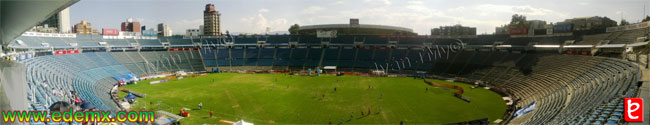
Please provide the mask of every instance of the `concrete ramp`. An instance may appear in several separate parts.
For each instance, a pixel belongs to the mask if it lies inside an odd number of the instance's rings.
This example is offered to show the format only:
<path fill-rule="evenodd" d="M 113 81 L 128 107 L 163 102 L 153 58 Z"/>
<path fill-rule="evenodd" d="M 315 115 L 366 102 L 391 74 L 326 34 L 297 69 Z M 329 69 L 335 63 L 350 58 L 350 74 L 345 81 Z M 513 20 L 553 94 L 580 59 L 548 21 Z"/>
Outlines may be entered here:
<path fill-rule="evenodd" d="M 28 105 L 27 100 L 27 94 L 26 69 L 24 64 L 19 63 L 12 61 L 4 60 L 0 60 L 0 110 L 4 111 L 9 110 L 27 110 Z"/>

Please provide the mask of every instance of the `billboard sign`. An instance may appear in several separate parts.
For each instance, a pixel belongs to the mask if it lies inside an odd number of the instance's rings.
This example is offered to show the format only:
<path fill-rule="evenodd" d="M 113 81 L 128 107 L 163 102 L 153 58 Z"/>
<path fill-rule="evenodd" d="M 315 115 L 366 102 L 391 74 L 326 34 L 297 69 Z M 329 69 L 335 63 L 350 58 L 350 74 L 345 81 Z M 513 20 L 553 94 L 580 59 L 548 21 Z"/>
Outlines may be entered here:
<path fill-rule="evenodd" d="M 509 30 L 509 34 L 512 35 L 526 35 L 527 33 L 527 29 L 525 28 L 510 28 Z"/>
<path fill-rule="evenodd" d="M 157 35 L 157 31 L 151 30 L 143 30 L 142 33 L 143 36 L 156 36 Z"/>
<path fill-rule="evenodd" d="M 119 31 L 116 29 L 102 29 L 102 34 L 105 35 L 119 35 Z"/>
<path fill-rule="evenodd" d="M 318 30 L 317 33 L 317 38 L 336 38 L 337 34 L 337 31 L 335 30 Z"/>

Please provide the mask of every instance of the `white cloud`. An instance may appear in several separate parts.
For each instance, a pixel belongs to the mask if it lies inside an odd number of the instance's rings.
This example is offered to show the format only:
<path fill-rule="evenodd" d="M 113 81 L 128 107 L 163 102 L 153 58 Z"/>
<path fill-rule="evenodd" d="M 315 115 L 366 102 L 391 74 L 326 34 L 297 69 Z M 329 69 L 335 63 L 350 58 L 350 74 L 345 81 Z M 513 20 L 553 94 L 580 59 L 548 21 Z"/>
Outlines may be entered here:
<path fill-rule="evenodd" d="M 261 9 L 257 11 L 260 13 L 269 12 L 269 10 L 265 8 L 261 8 Z"/>
<path fill-rule="evenodd" d="M 200 25 L 203 25 L 203 18 L 199 18 L 195 19 L 183 19 L 166 25 L 170 26 L 173 32 L 173 34 L 184 34 L 187 28 L 188 29 L 198 29 Z M 154 27 L 153 25 L 152 28 L 157 28 L 157 23 Z"/>
<path fill-rule="evenodd" d="M 240 21 L 247 25 L 244 26 L 246 27 L 241 27 L 235 30 L 247 30 L 248 32 L 255 33 L 261 33 L 265 32 L 267 27 L 271 29 L 271 31 L 277 31 L 279 30 L 284 31 L 284 29 L 288 29 L 289 23 L 288 25 L 288 20 L 284 18 L 271 19 L 271 20 L 266 17 L 263 13 L 269 11 L 262 11 L 262 8 L 257 14 L 256 16 L 252 16 L 244 18 L 241 18 Z"/>
<path fill-rule="evenodd" d="M 616 14 L 624 14 L 624 11 L 618 10 L 620 11 L 616 11 Z"/>
<path fill-rule="evenodd" d="M 325 9 L 325 8 L 318 6 L 311 6 L 307 8 L 301 11 L 303 12 L 300 13 L 305 14 L 314 14 L 321 11 Z"/>
<path fill-rule="evenodd" d="M 346 3 L 342 0 L 338 1 L 337 1 L 333 4 L 338 5 L 342 5 Z"/>
<path fill-rule="evenodd" d="M 365 0 L 365 2 L 374 3 L 372 2 L 377 2 L 382 3 L 386 5 L 391 5 L 392 4 L 391 0 Z"/>

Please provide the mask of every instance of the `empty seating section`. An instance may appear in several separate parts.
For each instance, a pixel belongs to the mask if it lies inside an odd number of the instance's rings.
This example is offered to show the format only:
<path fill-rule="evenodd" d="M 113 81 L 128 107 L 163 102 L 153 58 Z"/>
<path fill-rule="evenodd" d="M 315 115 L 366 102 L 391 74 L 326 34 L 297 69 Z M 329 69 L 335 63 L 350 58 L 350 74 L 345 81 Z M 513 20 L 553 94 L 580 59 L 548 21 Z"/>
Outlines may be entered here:
<path fill-rule="evenodd" d="M 217 48 L 216 50 L 215 48 L 215 53 L 217 57 L 217 65 L 220 66 L 230 66 L 230 54 L 229 49 L 225 48 Z"/>
<path fill-rule="evenodd" d="M 374 69 L 375 68 L 375 62 L 373 59 L 374 54 L 374 50 L 370 49 L 354 49 L 356 52 L 356 54 L 342 53 L 341 57 L 348 58 L 353 58 L 355 59 L 354 63 L 354 67 L 366 68 L 370 67 Z M 380 63 L 376 65 L 383 65 L 383 63 Z M 346 52 L 350 52 L 349 50 Z"/>
<path fill-rule="evenodd" d="M 259 51 L 260 50 L 254 47 L 249 47 L 246 49 L 245 58 L 245 64 L 243 65 L 250 66 L 256 66 L 258 61 Z"/>
<path fill-rule="evenodd" d="M 648 28 L 643 28 L 641 29 L 631 30 L 615 32 L 613 33 L 618 33 L 609 37 L 608 39 L 612 39 L 611 40 L 610 44 L 621 44 L 632 43 L 636 42 L 636 41 L 638 37 L 648 36 L 649 30 Z"/>
<path fill-rule="evenodd" d="M 261 48 L 260 53 L 258 54 L 260 54 L 257 66 L 271 66 L 273 65 L 274 55 L 276 48 L 266 47 L 268 48 Z"/>
<path fill-rule="evenodd" d="M 48 106 L 57 101 L 68 101 L 72 96 L 69 92 L 74 91 L 79 95 L 82 100 L 89 102 L 94 105 L 100 110 L 109 110 L 114 111 L 118 110 L 117 106 L 111 101 L 108 90 L 117 82 L 110 77 L 129 73 L 130 72 L 107 53 L 82 53 L 78 54 L 51 56 L 42 56 L 25 61 L 28 85 L 28 99 L 31 109 L 42 110 L 47 110 Z M 57 94 L 55 95 L 54 90 Z"/>
<path fill-rule="evenodd" d="M 307 55 L 304 66 L 314 67 L 319 66 L 319 63 L 321 58 L 322 52 L 326 49 L 318 48 L 310 48 Z"/>
<path fill-rule="evenodd" d="M 136 39 L 138 40 L 134 40 L 136 41 L 142 46 L 158 46 L 162 45 L 159 40 L 160 39 Z"/>
<path fill-rule="evenodd" d="M 637 66 L 629 62 L 611 58 L 579 56 L 554 55 L 539 53 L 504 53 L 496 52 L 486 54 L 482 52 L 460 52 L 455 56 L 470 57 L 478 57 L 483 56 L 487 58 L 479 58 L 463 59 L 459 58 L 453 59 L 449 67 L 453 70 L 446 70 L 440 74 L 452 74 L 458 72 L 457 76 L 486 81 L 492 84 L 509 90 L 512 94 L 521 99 L 515 107 L 522 107 L 534 101 L 538 104 L 535 110 L 523 116 L 516 117 L 509 122 L 513 124 L 540 124 L 544 123 L 559 124 L 571 124 L 575 123 L 586 124 L 598 122 L 613 122 L 618 123 L 620 119 L 615 119 L 617 115 L 613 115 L 613 112 L 599 113 L 606 119 L 587 121 L 589 115 L 604 105 L 611 105 L 614 100 L 631 96 L 627 93 L 634 92 L 634 85 L 641 77 Z M 433 63 L 441 68 L 445 65 L 437 65 L 441 60 Z M 464 68 L 458 69 L 453 67 L 460 67 L 460 64 L 464 64 Z M 608 106 L 613 110 L 617 106 Z"/>
<path fill-rule="evenodd" d="M 576 41 L 576 43 L 574 44 L 581 45 L 594 45 L 598 43 L 602 40 L 606 40 L 611 34 L 612 33 L 606 33 L 604 34 L 588 35 L 586 35 L 582 36 L 582 41 Z"/>
<path fill-rule="evenodd" d="M 167 57 L 171 59 L 173 65 L 176 65 L 180 70 L 189 71 L 195 71 L 193 66 L 190 62 L 191 55 L 187 53 L 189 53 L 189 51 L 169 51 L 167 55 L 168 56 L 161 56 L 163 57 Z M 165 55 L 164 53 L 163 55 Z M 197 68 L 199 68 L 198 66 Z"/>
<path fill-rule="evenodd" d="M 334 66 L 338 65 L 339 59 L 338 61 L 339 55 L 339 48 L 334 47 L 332 48 L 323 49 L 325 50 L 325 52 L 322 64 L 324 66 Z M 350 62 L 349 62 L 346 64 L 354 64 Z M 346 67 L 350 67 L 352 66 L 348 66 Z"/>
<path fill-rule="evenodd" d="M 329 56 L 333 58 L 334 56 L 332 55 L 338 55 L 338 63 L 335 65 L 333 66 L 338 66 L 344 68 L 350 68 L 354 67 L 354 65 L 355 53 L 356 49 L 349 47 L 343 47 L 345 48 L 340 48 L 340 53 L 336 51 L 338 51 L 339 50 L 333 51 L 333 49 L 328 49 L 327 52 L 326 57 Z M 363 56 L 367 56 L 369 55 L 365 55 Z M 327 66 L 331 66 L 333 65 L 329 65 Z"/>
<path fill-rule="evenodd" d="M 166 38 L 161 38 L 160 37 L 161 41 L 165 42 L 169 42 L 169 44 L 173 45 L 171 46 L 176 45 L 189 45 L 191 46 L 193 42 L 193 39 L 185 39 L 181 37 L 164 37 Z M 194 41 L 199 42 L 198 38 L 197 40 Z"/>
<path fill-rule="evenodd" d="M 127 46 L 130 44 L 124 39 L 104 39 L 107 44 L 117 46 Z M 98 43 L 93 44 L 96 45 L 98 45 Z"/>
<path fill-rule="evenodd" d="M 308 48 L 294 48 L 291 53 L 290 59 L 290 63 L 289 66 L 300 67 L 302 67 L 304 65 L 306 56 L 307 56 Z"/>
<path fill-rule="evenodd" d="M 287 48 L 278 48 L 276 53 L 276 59 L 274 61 L 273 65 L 276 66 L 288 66 L 289 64 L 290 59 L 291 55 L 291 49 Z"/>
<path fill-rule="evenodd" d="M 231 61 L 230 65 L 233 66 L 241 66 L 243 65 L 244 57 L 244 48 L 240 47 L 237 47 L 230 49 L 230 57 L 229 57 Z"/>
<path fill-rule="evenodd" d="M 240 44 L 256 44 L 258 40 L 259 39 L 257 38 L 261 36 L 234 36 L 232 37 L 235 39 L 235 43 Z M 266 39 L 264 38 L 259 38 L 260 39 Z"/>
<path fill-rule="evenodd" d="M 103 39 L 101 35 L 79 35 L 79 33 L 76 37 L 78 38 L 64 38 L 71 42 L 77 43 L 79 47 L 80 46 L 98 46 L 99 41 L 107 41 Z"/>
<path fill-rule="evenodd" d="M 290 39 L 290 36 L 284 35 L 270 35 L 272 36 L 267 36 L 269 37 L 265 40 L 268 40 L 265 42 L 270 43 L 288 43 Z"/>
<path fill-rule="evenodd" d="M 203 60 L 205 64 L 206 67 L 217 67 L 216 54 L 216 49 L 201 49 L 200 51 L 203 56 Z"/>

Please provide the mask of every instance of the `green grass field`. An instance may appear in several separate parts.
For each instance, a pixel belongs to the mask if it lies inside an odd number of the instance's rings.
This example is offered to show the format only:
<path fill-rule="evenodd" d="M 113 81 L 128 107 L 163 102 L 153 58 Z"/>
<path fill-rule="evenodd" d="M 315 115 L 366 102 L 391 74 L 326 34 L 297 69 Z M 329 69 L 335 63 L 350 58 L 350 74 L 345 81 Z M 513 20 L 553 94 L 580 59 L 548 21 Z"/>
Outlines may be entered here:
<path fill-rule="evenodd" d="M 315 76 L 294 76 L 282 74 L 245 74 L 221 73 L 193 78 L 189 78 L 150 85 L 148 80 L 139 82 L 139 84 L 125 86 L 125 88 L 146 94 L 146 98 L 138 98 L 138 103 L 131 109 L 140 109 L 145 105 L 147 110 L 165 110 L 177 114 L 182 107 L 191 108 L 191 117 L 181 119 L 182 124 L 215 124 L 222 120 L 237 121 L 242 119 L 257 124 L 327 124 L 329 119 L 335 124 L 397 124 L 401 121 L 410 124 L 429 124 L 452 123 L 478 119 L 487 117 L 491 121 L 501 118 L 504 114 L 506 107 L 505 103 L 498 94 L 482 88 L 470 89 L 470 85 L 437 80 L 429 80 L 437 83 L 458 85 L 466 89 L 464 96 L 471 98 L 471 104 L 452 96 L 458 90 L 432 87 L 424 83 L 422 79 L 348 76 L 333 76 L 329 75 Z M 214 117 L 210 118 L 208 111 L 214 110 Z M 198 111 L 198 105 L 202 101 L 203 109 Z M 158 101 L 162 102 L 163 106 L 156 106 Z M 371 115 L 367 115 L 368 107 L 371 111 Z M 361 117 L 361 110 L 366 115 Z M 353 119 L 349 117 L 353 111 Z M 373 89 L 368 89 L 369 84 Z M 122 97 L 126 93 L 120 93 Z M 380 105 L 382 109 L 378 112 Z M 336 86 L 337 91 L 333 91 Z M 342 117 L 346 121 L 341 121 Z"/>

